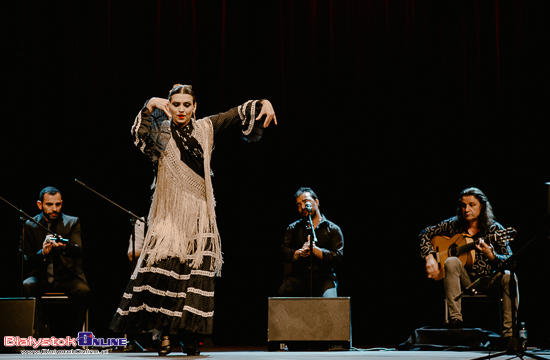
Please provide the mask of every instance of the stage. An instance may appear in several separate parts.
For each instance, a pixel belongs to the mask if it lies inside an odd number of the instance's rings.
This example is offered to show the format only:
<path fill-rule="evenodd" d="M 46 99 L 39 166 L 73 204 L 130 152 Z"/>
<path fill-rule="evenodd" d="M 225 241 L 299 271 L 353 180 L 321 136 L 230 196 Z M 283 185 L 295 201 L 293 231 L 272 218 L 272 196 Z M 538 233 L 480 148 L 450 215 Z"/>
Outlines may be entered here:
<path fill-rule="evenodd" d="M 217 347 L 212 348 L 203 348 L 200 356 L 187 356 L 178 351 L 171 353 L 166 357 L 171 358 L 204 359 L 254 359 L 262 360 L 293 359 L 307 360 L 328 359 L 367 359 L 371 360 L 392 359 L 442 359 L 467 360 L 489 355 L 489 352 L 434 351 L 407 351 L 366 349 L 359 349 L 347 351 L 301 352 L 284 352 L 270 352 L 264 347 Z M 145 359 L 160 358 L 154 350 L 149 352 L 137 353 L 108 352 L 97 354 L 61 354 L 57 355 L 49 354 L 1 354 L 0 359 L 13 359 L 30 360 L 51 359 L 52 355 L 57 358 L 64 359 L 79 359 L 100 358 L 105 360 L 116 359 Z M 535 352 L 536 355 L 545 359 L 550 359 L 550 351 L 541 352 Z M 512 355 L 499 356 L 499 359 L 512 359 Z M 524 358 L 528 359 L 527 354 Z"/>
<path fill-rule="evenodd" d="M 10 1 L 6 12 L 10 31 L 5 80 L 5 119 L 3 123 L 1 196 L 16 208 L 0 201 L 3 240 L 0 255 L 0 298 L 14 299 L 22 295 L 21 214 L 38 215 L 37 196 L 45 186 L 55 186 L 62 194 L 64 214 L 78 217 L 81 223 L 82 267 L 90 292 L 87 329 L 100 339 L 117 337 L 110 328 L 134 268 L 127 255 L 133 228 L 129 213 L 147 217 L 150 211 L 157 164 L 135 146 L 131 131 L 139 112 L 150 98 L 165 98 L 174 84 L 190 84 L 197 96 L 197 119 L 215 119 L 253 99 L 269 99 L 279 122 L 266 128 L 257 144 L 244 141 L 241 121 L 216 130 L 210 164 L 217 226 L 221 237 L 224 264 L 221 276 L 216 278 L 212 346 L 203 348 L 201 358 L 255 359 L 384 358 L 429 359 L 474 359 L 486 353 L 477 348 L 466 351 L 365 351 L 376 346 L 396 348 L 418 329 L 445 324 L 444 283 L 427 277 L 419 246 L 419 232 L 457 214 L 458 193 L 472 186 L 478 187 L 488 196 L 497 222 L 518 232 L 510 246 L 514 254 L 521 253 L 513 267 L 518 279 L 520 302 L 516 320 L 527 324 L 530 345 L 544 347 L 550 340 L 550 312 L 543 279 L 550 277 L 548 226 L 550 207 L 550 123 L 547 118 L 550 75 L 545 47 L 550 35 L 547 17 L 550 1 L 398 1 L 376 0 L 316 1 L 221 1 L 136 1 Z M 269 299 L 278 295 L 285 274 L 281 248 L 288 226 L 300 218 L 293 195 L 301 186 L 310 186 L 318 194 L 322 215 L 341 228 L 345 244 L 343 260 L 335 266 L 338 296 L 348 298 L 344 327 L 323 324 L 322 329 L 353 330 L 354 351 L 267 352 Z M 463 304 L 464 323 L 501 334 L 500 303 L 467 304 Z M 0 354 L 0 359 L 158 358 L 156 350 L 145 353 L 69 354 Z M 17 336 L 11 325 L 33 324 L 34 312 L 8 311 L 16 320 L 6 322 L 0 305 L 0 328 L 5 325 L 5 336 Z M 287 316 L 284 310 L 276 314 L 293 319 L 332 321 L 336 313 L 316 305 L 297 312 L 312 316 Z M 168 357 L 184 357 L 180 351 Z"/>

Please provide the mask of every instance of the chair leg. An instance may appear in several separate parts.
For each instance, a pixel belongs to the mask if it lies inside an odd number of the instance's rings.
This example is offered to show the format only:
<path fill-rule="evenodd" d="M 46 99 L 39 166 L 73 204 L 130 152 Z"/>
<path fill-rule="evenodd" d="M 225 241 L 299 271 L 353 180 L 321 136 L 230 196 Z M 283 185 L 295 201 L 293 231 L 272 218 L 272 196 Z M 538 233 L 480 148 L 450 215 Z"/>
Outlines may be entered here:
<path fill-rule="evenodd" d="M 447 301 L 448 300 L 444 299 L 444 320 L 446 324 L 448 321 L 449 312 L 448 311 Z"/>
<path fill-rule="evenodd" d="M 89 310 L 87 310 L 86 313 L 85 320 L 82 326 L 82 332 L 88 332 L 88 328 L 89 314 Z"/>

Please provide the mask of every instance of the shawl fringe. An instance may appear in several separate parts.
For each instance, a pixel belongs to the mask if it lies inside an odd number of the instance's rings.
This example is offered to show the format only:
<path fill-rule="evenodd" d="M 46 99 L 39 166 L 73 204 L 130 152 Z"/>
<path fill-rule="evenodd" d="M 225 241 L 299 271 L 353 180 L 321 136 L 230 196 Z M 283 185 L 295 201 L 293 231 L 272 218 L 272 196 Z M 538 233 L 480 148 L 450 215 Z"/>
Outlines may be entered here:
<path fill-rule="evenodd" d="M 180 152 L 175 142 L 171 137 L 159 161 L 156 187 L 148 219 L 148 230 L 144 243 L 144 250 L 134 273 L 134 277 L 144 260 L 146 267 L 150 267 L 155 263 L 169 257 L 178 257 L 182 263 L 188 261 L 190 267 L 197 269 L 201 266 L 204 256 L 212 256 L 210 269 L 217 275 L 221 275 L 221 268 L 223 263 L 220 238 L 216 223 L 214 207 L 215 203 L 210 175 L 210 160 L 213 143 L 213 134 L 211 121 L 206 119 L 195 122 L 194 135 L 200 143 L 204 150 L 205 179 L 198 175 L 180 159 Z"/>

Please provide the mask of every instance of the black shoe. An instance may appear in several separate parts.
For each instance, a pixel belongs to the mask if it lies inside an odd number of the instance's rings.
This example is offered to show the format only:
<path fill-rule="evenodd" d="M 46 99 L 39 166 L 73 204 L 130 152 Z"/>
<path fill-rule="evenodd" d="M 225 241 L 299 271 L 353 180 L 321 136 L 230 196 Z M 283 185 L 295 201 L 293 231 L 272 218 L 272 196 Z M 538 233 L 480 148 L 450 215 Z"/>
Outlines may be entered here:
<path fill-rule="evenodd" d="M 458 329 L 463 327 L 463 322 L 462 320 L 454 319 L 449 319 L 444 325 L 445 328 L 450 329 Z"/>
<path fill-rule="evenodd" d="M 198 342 L 194 341 L 192 342 L 190 342 L 182 343 L 182 348 L 183 352 L 190 356 L 196 356 L 200 355 L 199 345 Z"/>
<path fill-rule="evenodd" d="M 158 352 L 159 356 L 165 356 L 170 353 L 171 353 L 172 348 L 171 347 L 170 340 L 169 336 L 163 336 L 159 346 Z"/>

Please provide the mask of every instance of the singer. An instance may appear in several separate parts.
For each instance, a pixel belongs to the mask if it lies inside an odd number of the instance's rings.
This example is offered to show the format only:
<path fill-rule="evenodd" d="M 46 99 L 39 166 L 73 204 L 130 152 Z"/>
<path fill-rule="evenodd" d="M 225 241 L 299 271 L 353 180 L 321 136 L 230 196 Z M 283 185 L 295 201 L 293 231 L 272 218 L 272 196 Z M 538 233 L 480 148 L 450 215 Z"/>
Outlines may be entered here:
<path fill-rule="evenodd" d="M 89 302 L 89 289 L 82 268 L 82 248 L 80 218 L 66 215 L 61 212 L 63 201 L 59 190 L 53 187 L 46 187 L 40 192 L 37 204 L 42 213 L 34 217 L 36 221 L 61 237 L 70 240 L 66 243 L 57 240 L 45 230 L 29 220 L 25 224 L 24 250 L 23 248 L 25 274 L 26 278 L 23 283 L 23 292 L 25 296 L 39 298 L 44 292 L 61 292 L 66 294 L 75 304 L 76 315 L 70 315 L 70 310 L 61 314 L 52 314 L 51 316 L 61 316 L 71 320 L 70 328 L 71 334 L 60 334 L 76 337 L 84 322 Z M 51 315 L 45 314 L 46 318 Z"/>
<path fill-rule="evenodd" d="M 421 256 L 426 262 L 426 271 L 428 278 L 437 278 L 440 271 L 444 270 L 444 286 L 449 314 L 449 322 L 443 326 L 450 328 L 461 328 L 463 321 L 461 310 L 461 300 L 455 301 L 456 297 L 461 293 L 461 287 L 465 288 L 480 277 L 492 274 L 499 265 L 512 255 L 512 251 L 507 241 L 493 241 L 491 245 L 482 239 L 490 234 L 494 234 L 498 231 L 504 231 L 504 227 L 494 220 L 492 207 L 487 198 L 482 191 L 476 188 L 469 188 L 462 191 L 459 196 L 458 207 L 455 216 L 436 225 L 427 227 L 419 235 L 420 240 Z M 439 265 L 436 260 L 436 252 L 432 244 L 432 239 L 436 236 L 446 236 L 450 237 L 461 233 L 470 235 L 472 239 L 480 241 L 475 245 L 476 249 L 475 260 L 470 268 L 466 268 L 458 257 L 448 257 L 440 270 Z M 502 295 L 503 319 L 503 337 L 512 337 L 512 302 L 509 295 L 510 274 L 500 274 L 489 284 L 476 290 L 489 291 L 500 291 Z"/>
<path fill-rule="evenodd" d="M 344 248 L 344 242 L 342 232 L 339 226 L 328 220 L 322 215 L 319 209 L 319 200 L 315 192 L 310 188 L 302 187 L 295 193 L 294 197 L 298 211 L 303 218 L 291 224 L 287 228 L 282 246 L 282 251 L 284 262 L 291 265 L 291 271 L 279 289 L 279 296 L 286 297 L 309 296 L 310 292 L 311 274 L 310 269 L 311 255 L 313 255 L 313 290 L 312 295 L 316 297 L 337 297 L 337 278 L 333 267 L 342 261 Z M 309 239 L 312 235 L 312 230 L 309 221 L 309 215 L 311 215 L 317 242 L 313 244 L 313 249 L 310 249 Z"/>
<path fill-rule="evenodd" d="M 242 138 L 248 141 L 257 141 L 271 121 L 276 122 L 274 109 L 268 100 L 249 101 L 226 112 L 196 120 L 197 101 L 192 86 L 177 84 L 170 90 L 167 98 L 150 98 L 137 116 L 131 131 L 136 146 L 153 161 L 156 167 L 155 189 L 148 218 L 148 227 L 140 256 L 111 324 L 111 329 L 116 332 L 127 333 L 145 332 L 162 333 L 158 355 L 166 355 L 172 351 L 171 340 L 181 340 L 185 354 L 199 355 L 198 343 L 201 337 L 212 333 L 214 308 L 214 278 L 220 275 L 222 264 L 221 244 L 216 222 L 210 164 L 211 155 L 217 135 L 230 128 L 240 128 Z"/>

